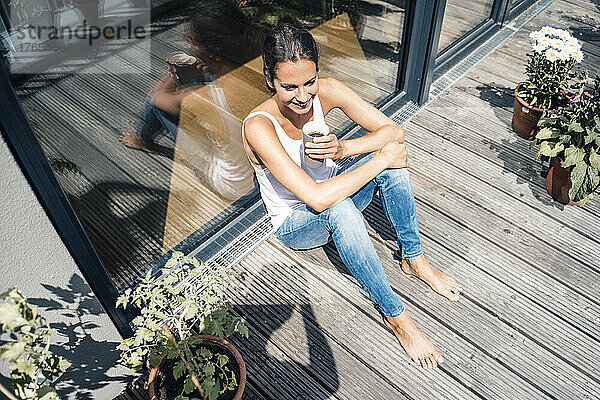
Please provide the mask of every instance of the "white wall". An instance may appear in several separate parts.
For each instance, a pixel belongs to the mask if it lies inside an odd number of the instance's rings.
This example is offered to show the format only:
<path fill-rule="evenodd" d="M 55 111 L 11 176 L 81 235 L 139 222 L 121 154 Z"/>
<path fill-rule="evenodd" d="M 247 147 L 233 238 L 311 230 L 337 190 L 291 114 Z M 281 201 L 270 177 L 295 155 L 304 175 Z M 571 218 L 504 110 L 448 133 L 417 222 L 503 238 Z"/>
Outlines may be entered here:
<path fill-rule="evenodd" d="M 118 353 L 116 349 L 120 336 L 83 277 L 62 241 L 56 232 L 16 162 L 4 139 L 0 137 L 0 293 L 16 285 L 32 303 L 36 304 L 56 332 L 53 342 L 62 344 L 53 348 L 54 352 L 65 357 L 73 364 L 57 385 L 61 399 L 112 399 L 123 390 L 125 383 L 132 379 L 129 371 L 117 365 Z M 1 364 L 0 373 L 8 377 L 8 364 Z M 10 383 L 5 378 L 1 378 L 3 384 Z"/>

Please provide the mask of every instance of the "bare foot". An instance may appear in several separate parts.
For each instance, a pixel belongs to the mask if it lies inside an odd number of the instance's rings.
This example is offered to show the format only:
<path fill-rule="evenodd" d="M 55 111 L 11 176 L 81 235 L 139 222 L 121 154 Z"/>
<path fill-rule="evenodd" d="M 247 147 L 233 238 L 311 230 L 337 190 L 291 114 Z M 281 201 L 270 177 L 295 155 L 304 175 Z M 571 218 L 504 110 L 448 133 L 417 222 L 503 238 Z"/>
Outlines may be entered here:
<path fill-rule="evenodd" d="M 123 132 L 119 138 L 120 142 L 126 146 L 130 148 L 142 150 L 149 153 L 152 153 L 152 151 L 139 137 L 135 132 Z"/>
<path fill-rule="evenodd" d="M 402 269 L 405 273 L 415 275 L 430 285 L 433 290 L 452 301 L 458 301 L 462 290 L 462 285 L 453 278 L 433 268 L 423 254 L 422 256 L 412 259 L 403 259 L 401 265 L 402 265 Z"/>
<path fill-rule="evenodd" d="M 428 338 L 426 338 L 405 310 L 398 318 L 386 317 L 384 320 L 388 328 L 392 330 L 407 354 L 416 365 L 428 369 L 437 367 L 437 365 L 444 362 L 444 358 Z"/>

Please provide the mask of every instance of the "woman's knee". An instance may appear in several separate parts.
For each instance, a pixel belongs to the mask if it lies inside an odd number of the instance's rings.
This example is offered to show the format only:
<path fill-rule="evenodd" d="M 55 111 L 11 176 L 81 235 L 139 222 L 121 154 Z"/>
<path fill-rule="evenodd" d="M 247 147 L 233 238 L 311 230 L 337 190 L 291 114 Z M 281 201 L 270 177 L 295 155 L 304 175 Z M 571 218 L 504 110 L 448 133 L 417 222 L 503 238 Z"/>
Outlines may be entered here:
<path fill-rule="evenodd" d="M 347 198 L 342 201 L 331 207 L 323 212 L 327 212 L 329 221 L 333 223 L 340 224 L 356 224 L 358 221 L 363 222 L 363 217 L 361 212 L 350 198 Z"/>
<path fill-rule="evenodd" d="M 396 185 L 398 184 L 403 185 L 410 185 L 410 178 L 408 168 L 390 168 L 382 171 L 376 178 L 378 180 Z"/>

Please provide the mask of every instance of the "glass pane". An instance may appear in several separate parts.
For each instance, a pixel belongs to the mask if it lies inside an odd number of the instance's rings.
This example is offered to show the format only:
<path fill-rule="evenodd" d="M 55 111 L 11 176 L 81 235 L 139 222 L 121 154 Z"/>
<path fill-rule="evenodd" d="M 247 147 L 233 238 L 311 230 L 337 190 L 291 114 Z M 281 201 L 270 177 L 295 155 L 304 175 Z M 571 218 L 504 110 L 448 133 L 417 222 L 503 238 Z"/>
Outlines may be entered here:
<path fill-rule="evenodd" d="M 373 104 L 395 92 L 405 8 L 405 1 L 315 0 L 199 0 L 184 4 L 158 0 L 73 0 L 2 0 L 1 43 L 21 104 L 59 180 L 115 284 L 120 290 L 134 283 L 149 267 L 158 265 L 167 252 L 175 247 L 190 252 L 254 202 L 254 172 L 248 161 L 241 140 L 241 121 L 252 109 L 269 97 L 262 73 L 261 46 L 266 30 L 279 23 L 292 23 L 310 29 L 321 49 L 320 75 L 339 78 Z M 327 120 L 335 133 L 348 121 L 342 112 L 331 112 Z"/>
<path fill-rule="evenodd" d="M 438 54 L 485 21 L 490 18 L 494 0 L 447 0 L 446 5 L 438 49 Z"/>

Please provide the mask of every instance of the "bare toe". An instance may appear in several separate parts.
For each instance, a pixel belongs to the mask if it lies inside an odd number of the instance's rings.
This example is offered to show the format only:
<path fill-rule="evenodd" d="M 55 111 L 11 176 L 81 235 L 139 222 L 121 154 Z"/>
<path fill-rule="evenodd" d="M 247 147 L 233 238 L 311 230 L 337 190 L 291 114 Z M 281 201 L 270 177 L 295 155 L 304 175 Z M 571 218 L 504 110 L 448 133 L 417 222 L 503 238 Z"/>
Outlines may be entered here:
<path fill-rule="evenodd" d="M 437 368 L 437 364 L 438 365 L 434 355 L 432 354 L 429 359 L 430 359 L 430 362 L 432 366 L 432 368 Z"/>
<path fill-rule="evenodd" d="M 444 363 L 445 360 L 442 354 L 441 354 L 438 350 L 436 355 L 435 355 L 437 363 L 440 364 Z"/>
<path fill-rule="evenodd" d="M 428 357 L 426 358 L 427 364 L 429 369 L 433 369 L 434 367 L 433 361 L 430 356 L 426 356 Z"/>

